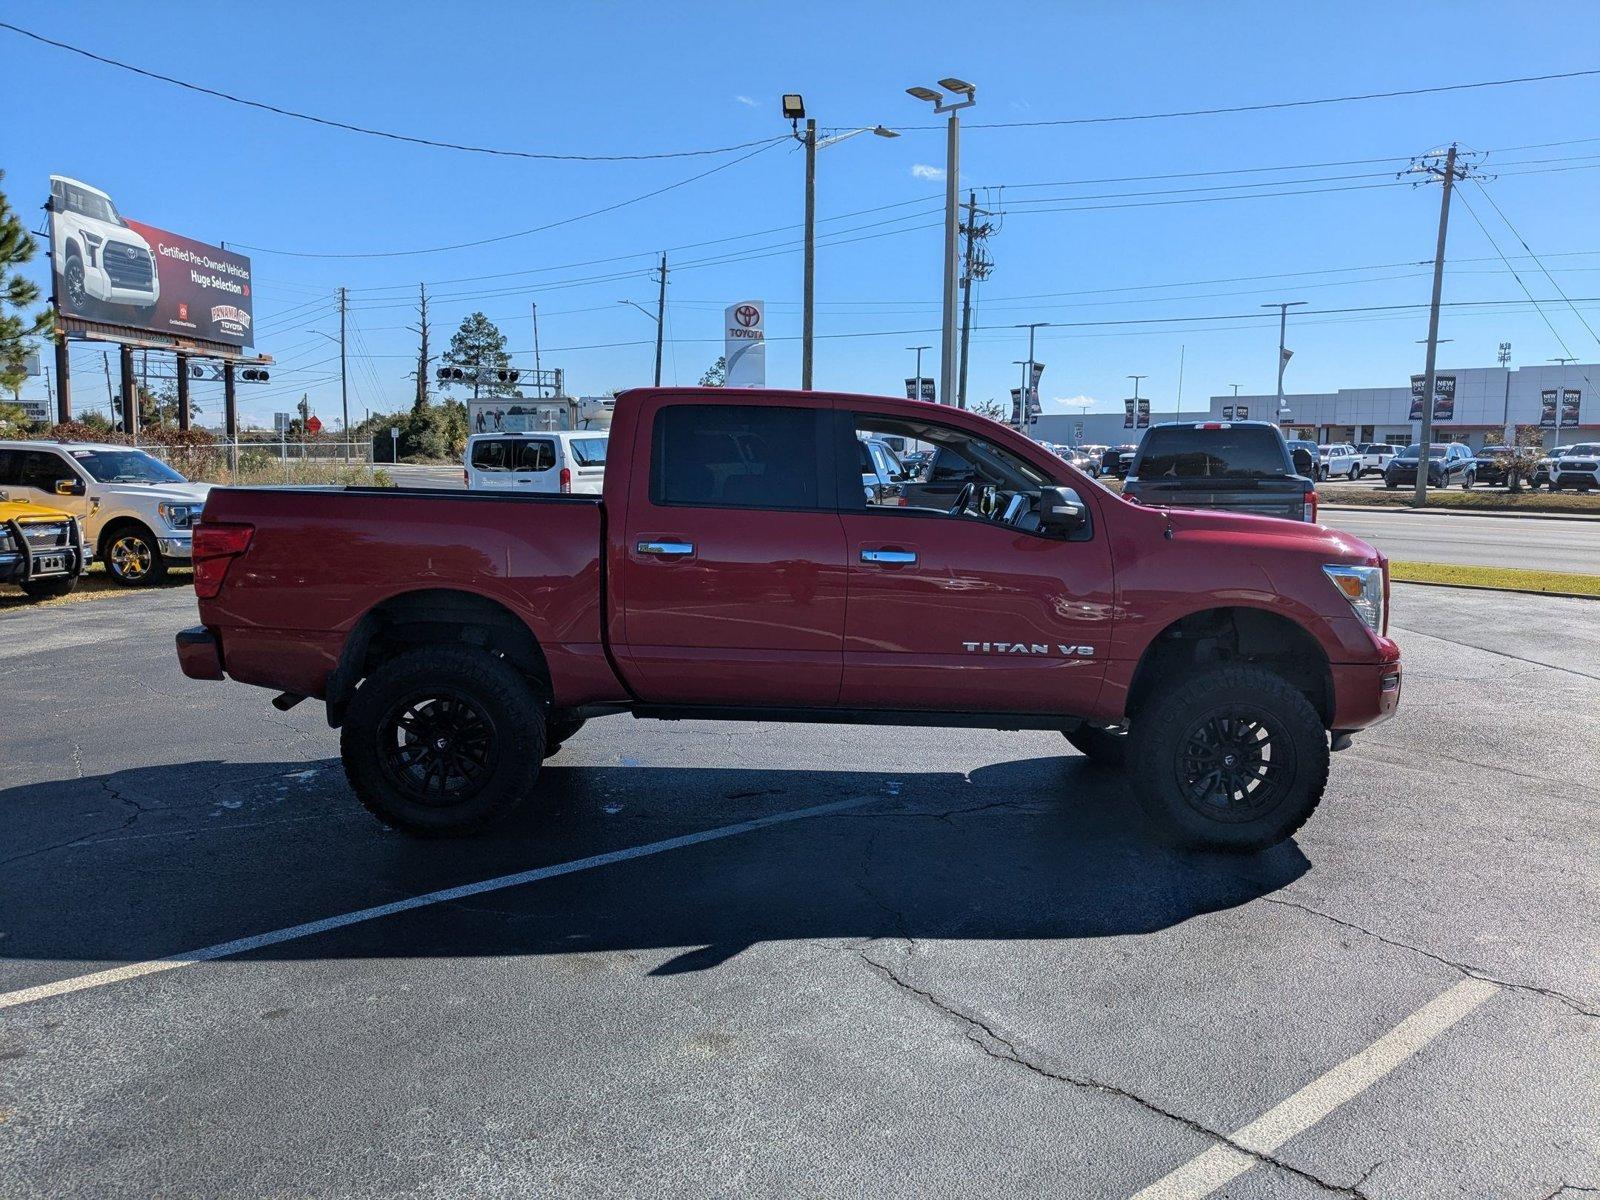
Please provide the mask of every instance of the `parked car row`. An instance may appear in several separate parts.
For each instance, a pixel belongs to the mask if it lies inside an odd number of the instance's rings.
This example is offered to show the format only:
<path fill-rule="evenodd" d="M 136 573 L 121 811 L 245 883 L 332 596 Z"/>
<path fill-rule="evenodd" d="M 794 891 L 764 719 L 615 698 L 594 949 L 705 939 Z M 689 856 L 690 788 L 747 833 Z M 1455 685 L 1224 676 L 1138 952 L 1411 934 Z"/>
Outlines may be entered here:
<path fill-rule="evenodd" d="M 58 511 L 74 519 L 85 562 L 98 557 L 113 580 L 130 587 L 160 581 L 170 566 L 190 563 L 192 530 L 203 509 L 211 484 L 189 482 L 182 474 L 140 448 L 120 445 L 39 441 L 0 441 L 0 490 L 12 499 Z"/>
<path fill-rule="evenodd" d="M 1428 450 L 1426 470 L 1427 487 L 1446 487 L 1459 482 L 1464 489 L 1470 489 L 1475 481 L 1475 457 L 1469 447 L 1462 443 L 1432 443 Z M 1414 445 L 1405 448 L 1390 460 L 1383 472 L 1384 487 L 1391 490 L 1403 485 L 1415 485 L 1422 460 L 1421 446 Z"/>

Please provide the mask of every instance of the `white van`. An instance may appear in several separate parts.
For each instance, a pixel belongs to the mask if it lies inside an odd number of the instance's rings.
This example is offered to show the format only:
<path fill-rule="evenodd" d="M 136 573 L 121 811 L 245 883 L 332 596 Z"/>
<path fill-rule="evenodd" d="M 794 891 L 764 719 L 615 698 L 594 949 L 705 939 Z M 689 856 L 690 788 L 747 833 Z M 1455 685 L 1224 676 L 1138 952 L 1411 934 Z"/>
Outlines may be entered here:
<path fill-rule="evenodd" d="M 555 431 L 545 432 L 476 434 L 469 437 L 464 454 L 464 479 L 470 490 L 513 490 L 544 493 L 575 494 L 601 494 L 608 441 L 607 431 Z"/>

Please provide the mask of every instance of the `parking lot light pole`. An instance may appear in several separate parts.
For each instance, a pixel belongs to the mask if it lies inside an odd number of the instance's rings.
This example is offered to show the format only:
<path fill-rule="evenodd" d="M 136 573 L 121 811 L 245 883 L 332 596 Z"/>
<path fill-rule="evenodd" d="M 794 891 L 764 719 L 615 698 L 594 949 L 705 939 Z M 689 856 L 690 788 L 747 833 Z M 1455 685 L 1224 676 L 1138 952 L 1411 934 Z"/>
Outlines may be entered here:
<path fill-rule="evenodd" d="M 1285 409 L 1284 392 L 1284 375 L 1287 361 L 1286 350 L 1286 316 L 1288 307 L 1300 306 L 1308 303 L 1303 301 L 1262 304 L 1263 308 L 1280 308 L 1280 337 L 1278 347 L 1277 382 L 1277 409 L 1280 414 Z"/>
<path fill-rule="evenodd" d="M 941 403 L 954 403 L 957 395 L 957 353 L 956 316 L 958 286 L 959 230 L 959 110 L 975 104 L 975 86 L 957 78 L 952 77 L 939 80 L 939 86 L 961 98 L 948 103 L 941 92 L 926 87 L 916 86 L 905 89 L 913 98 L 932 103 L 936 114 L 948 114 L 942 305 L 942 331 L 939 399 Z"/>
<path fill-rule="evenodd" d="M 905 348 L 916 353 L 916 376 L 915 394 L 912 398 L 920 400 L 922 393 L 921 385 L 922 379 L 922 371 L 921 364 L 923 351 L 932 348 L 928 344 Z"/>
<path fill-rule="evenodd" d="M 1050 326 L 1052 322 L 1035 322 L 1015 325 L 1014 327 L 1028 330 L 1029 345 L 1026 371 L 1024 377 L 1019 418 L 1019 430 L 1024 429 L 1028 421 L 1028 401 L 1032 386 L 1032 380 L 1035 358 L 1035 333 L 1037 328 Z"/>

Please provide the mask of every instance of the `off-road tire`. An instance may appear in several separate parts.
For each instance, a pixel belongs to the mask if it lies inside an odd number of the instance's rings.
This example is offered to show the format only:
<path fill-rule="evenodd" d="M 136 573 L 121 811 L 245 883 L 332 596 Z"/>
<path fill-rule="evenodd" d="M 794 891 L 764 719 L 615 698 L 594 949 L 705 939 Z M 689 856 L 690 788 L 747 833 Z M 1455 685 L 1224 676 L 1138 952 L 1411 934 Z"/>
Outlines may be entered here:
<path fill-rule="evenodd" d="M 483 650 L 456 644 L 410 650 L 386 662 L 362 682 L 352 697 L 341 732 L 341 754 L 347 778 L 361 803 L 384 824 L 419 837 L 447 837 L 475 833 L 510 816 L 532 794 L 544 753 L 546 732 L 543 706 L 527 681 L 507 661 Z M 480 782 L 467 781 L 459 798 L 420 799 L 410 767 L 400 768 L 399 759 L 409 748 L 396 723 L 417 705 L 438 705 L 441 698 L 469 710 L 479 725 L 488 727 L 489 739 Z"/>
<path fill-rule="evenodd" d="M 1066 740 L 1077 750 L 1098 766 L 1113 769 L 1120 769 L 1126 767 L 1129 735 L 1084 724 L 1074 731 L 1064 733 Z"/>
<path fill-rule="evenodd" d="M 67 578 L 55 578 L 40 580 L 32 580 L 20 584 L 22 591 L 32 600 L 44 600 L 68 595 L 77 587 L 78 576 Z"/>
<path fill-rule="evenodd" d="M 120 586 L 129 587 L 150 586 L 160 582 L 167 575 L 168 563 L 161 553 L 157 538 L 144 526 L 132 522 L 114 526 L 101 540 L 100 557 L 110 578 Z M 137 564 L 137 570 L 130 569 L 130 564 Z"/>
<path fill-rule="evenodd" d="M 1312 814 L 1325 791 L 1329 767 L 1329 740 L 1319 715 L 1303 694 L 1267 668 L 1244 664 L 1221 666 L 1180 677 L 1162 690 L 1133 720 L 1129 752 L 1130 773 L 1141 804 L 1162 838 L 1176 845 L 1240 852 L 1263 850 L 1292 836 Z M 1185 753 L 1211 720 L 1231 716 L 1260 724 L 1269 732 L 1272 757 L 1284 772 L 1273 789 L 1281 793 L 1259 812 L 1253 812 L 1247 797 L 1232 816 L 1193 797 L 1184 785 Z"/>

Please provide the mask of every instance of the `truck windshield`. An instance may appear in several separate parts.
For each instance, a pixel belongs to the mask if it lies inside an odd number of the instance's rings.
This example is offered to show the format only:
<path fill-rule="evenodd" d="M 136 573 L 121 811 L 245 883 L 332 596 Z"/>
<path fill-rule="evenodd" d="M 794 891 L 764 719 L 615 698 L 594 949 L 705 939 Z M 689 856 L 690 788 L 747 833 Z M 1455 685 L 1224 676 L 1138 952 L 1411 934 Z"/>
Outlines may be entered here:
<path fill-rule="evenodd" d="M 146 453 L 132 449 L 120 450 L 72 450 L 70 455 L 98 482 L 183 483 L 187 482 L 184 476 L 166 464 Z"/>
<path fill-rule="evenodd" d="M 1283 478 L 1291 474 L 1281 435 L 1274 429 L 1262 426 L 1235 426 L 1231 428 L 1197 428 L 1190 426 L 1157 426 L 1148 432 L 1142 445 L 1136 473 L 1141 480 L 1167 478 Z"/>

